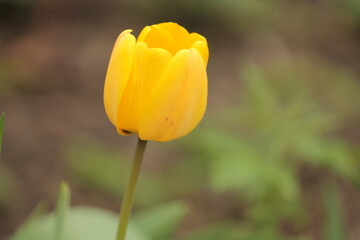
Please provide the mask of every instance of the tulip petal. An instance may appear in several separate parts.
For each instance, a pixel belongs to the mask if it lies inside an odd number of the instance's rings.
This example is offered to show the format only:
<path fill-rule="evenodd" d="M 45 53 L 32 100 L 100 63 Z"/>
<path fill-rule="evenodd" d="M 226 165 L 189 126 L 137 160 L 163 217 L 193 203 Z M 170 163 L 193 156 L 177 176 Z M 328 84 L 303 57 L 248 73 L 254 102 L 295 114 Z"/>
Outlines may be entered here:
<path fill-rule="evenodd" d="M 208 62 L 209 54 L 207 44 L 206 42 L 202 42 L 199 41 L 195 42 L 192 46 L 192 48 L 196 49 L 201 55 L 204 62 L 205 67 L 207 66 Z"/>
<path fill-rule="evenodd" d="M 145 40 L 148 34 L 151 30 L 151 27 L 150 26 L 146 26 L 140 33 L 137 39 L 138 42 L 145 42 Z"/>
<path fill-rule="evenodd" d="M 170 22 L 165 22 L 167 23 L 163 23 L 157 24 L 157 26 L 167 31 L 175 40 L 179 46 L 179 50 L 182 49 L 186 49 L 190 48 L 191 45 L 189 41 L 189 33 L 185 28 L 181 26 L 176 23 Z"/>
<path fill-rule="evenodd" d="M 192 33 L 190 34 L 190 38 L 192 42 L 193 43 L 199 41 L 203 42 L 207 42 L 206 38 L 201 35 L 197 33 Z"/>
<path fill-rule="evenodd" d="M 166 66 L 172 57 L 172 55 L 166 50 L 158 48 L 148 48 L 145 42 L 138 42 L 136 45 L 134 55 L 134 62 L 131 74 L 123 95 L 120 102 L 117 120 L 118 131 L 120 134 L 127 135 L 130 133 L 137 133 L 139 124 L 140 115 L 143 105 L 147 101 L 147 97 L 155 83 L 161 76 Z"/>
<path fill-rule="evenodd" d="M 206 67 L 207 65 L 209 56 L 209 52 L 207 43 L 206 39 L 202 36 L 196 33 L 192 33 L 190 34 L 190 38 L 192 42 L 192 43 L 191 47 L 197 49 L 202 56 Z"/>
<path fill-rule="evenodd" d="M 193 49 L 186 49 L 178 52 L 170 61 L 161 77 L 156 83 L 148 96 L 142 111 L 139 128 L 139 137 L 144 140 L 152 140 L 162 142 L 169 141 L 178 138 L 187 134 L 199 123 L 205 113 L 207 94 L 207 79 L 205 66 L 203 58 L 197 50 Z"/>
<path fill-rule="evenodd" d="M 149 48 L 160 48 L 165 49 L 172 53 L 174 56 L 179 49 L 179 45 L 178 44 L 170 33 L 162 28 L 156 25 L 152 25 L 153 26 L 150 26 L 151 30 L 144 30 L 144 32 L 137 41 L 140 42 L 140 39 L 147 44 Z"/>
<path fill-rule="evenodd" d="M 112 124 L 116 126 L 116 121 L 119 102 L 130 75 L 131 70 L 133 62 L 133 54 L 135 46 L 136 41 L 135 37 L 131 34 L 132 30 L 125 30 L 120 34 L 115 43 L 110 60 L 106 77 L 104 91 L 104 102 L 106 113 Z"/>

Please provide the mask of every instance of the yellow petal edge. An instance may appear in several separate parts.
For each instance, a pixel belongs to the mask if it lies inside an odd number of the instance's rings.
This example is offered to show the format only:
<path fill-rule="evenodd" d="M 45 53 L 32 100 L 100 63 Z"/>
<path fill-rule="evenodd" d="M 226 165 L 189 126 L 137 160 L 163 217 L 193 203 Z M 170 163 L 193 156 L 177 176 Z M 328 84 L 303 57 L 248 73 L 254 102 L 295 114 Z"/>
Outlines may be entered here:
<path fill-rule="evenodd" d="M 114 46 L 110 60 L 107 72 L 104 89 L 104 103 L 106 112 L 108 117 L 114 126 L 116 126 L 117 115 L 119 103 L 125 87 L 127 84 L 132 68 L 134 55 L 133 54 L 136 42 L 135 37 L 131 34 L 132 30 L 129 29 L 122 32 L 117 39 Z"/>

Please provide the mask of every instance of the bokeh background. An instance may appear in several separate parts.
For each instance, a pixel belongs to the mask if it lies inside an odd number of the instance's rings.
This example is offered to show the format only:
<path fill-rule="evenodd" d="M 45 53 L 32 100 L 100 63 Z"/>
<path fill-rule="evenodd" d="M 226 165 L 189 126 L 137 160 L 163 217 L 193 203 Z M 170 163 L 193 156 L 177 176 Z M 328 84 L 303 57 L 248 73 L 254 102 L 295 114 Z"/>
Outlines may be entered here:
<path fill-rule="evenodd" d="M 182 139 L 167 143 L 149 143 L 136 195 L 135 212 L 173 201 L 181 201 L 185 205 L 183 219 L 173 233 L 171 239 L 204 240 L 265 240 L 294 239 L 360 240 L 360 150 L 360 0 L 221 0 L 191 0 L 173 1 L 159 0 L 105 1 L 71 0 L 58 1 L 24 0 L 0 0 L 0 112 L 6 113 L 3 147 L 0 165 L 0 239 L 6 239 L 25 221 L 40 201 L 46 202 L 50 210 L 54 207 L 60 180 L 69 182 L 72 194 L 72 205 L 90 205 L 118 211 L 137 138 L 119 136 L 105 115 L 102 98 L 104 79 L 113 44 L 119 33 L 129 27 L 137 35 L 144 26 L 166 21 L 174 21 L 207 37 L 210 50 L 210 59 L 208 67 L 209 97 L 207 112 L 203 120 L 196 130 Z"/>

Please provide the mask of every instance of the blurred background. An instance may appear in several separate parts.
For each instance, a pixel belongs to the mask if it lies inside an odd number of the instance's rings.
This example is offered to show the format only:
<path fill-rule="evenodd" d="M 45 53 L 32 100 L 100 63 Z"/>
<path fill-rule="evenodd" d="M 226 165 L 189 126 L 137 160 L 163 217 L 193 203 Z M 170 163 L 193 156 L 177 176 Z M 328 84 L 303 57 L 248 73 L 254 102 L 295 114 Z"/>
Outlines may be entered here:
<path fill-rule="evenodd" d="M 135 212 L 144 208 L 179 200 L 185 205 L 182 222 L 173 231 L 171 239 L 204 240 L 255 240 L 360 239 L 360 127 L 360 0 L 221 0 L 184 0 L 180 1 L 112 0 L 97 1 L 81 0 L 47 1 L 43 0 L 0 0 L 0 112 L 6 112 L 3 147 L 0 165 L 0 239 L 6 239 L 24 222 L 40 201 L 46 202 L 51 210 L 54 206 L 60 180 L 69 182 L 72 194 L 72 205 L 90 205 L 118 211 L 136 142 L 136 136 L 126 137 L 119 136 L 105 115 L 102 98 L 104 80 L 110 55 L 115 40 L 120 32 L 129 28 L 137 35 L 144 26 L 172 20 L 208 38 L 210 57 L 208 68 L 209 94 L 207 113 L 197 129 L 182 139 L 167 143 L 149 143 L 136 195 Z"/>

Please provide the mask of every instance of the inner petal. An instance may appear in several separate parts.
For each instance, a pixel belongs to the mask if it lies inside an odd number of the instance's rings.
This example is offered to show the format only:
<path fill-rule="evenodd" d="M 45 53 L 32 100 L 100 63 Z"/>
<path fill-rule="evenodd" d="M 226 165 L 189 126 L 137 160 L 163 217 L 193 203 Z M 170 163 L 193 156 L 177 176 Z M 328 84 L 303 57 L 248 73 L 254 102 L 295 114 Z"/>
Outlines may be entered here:
<path fill-rule="evenodd" d="M 191 47 L 192 42 L 190 42 L 189 33 L 185 28 L 181 26 L 176 23 L 170 22 L 165 22 L 167 23 L 163 23 L 156 25 L 170 33 L 171 35 L 179 45 L 179 50 L 182 49 L 187 49 Z"/>
<path fill-rule="evenodd" d="M 152 25 L 154 26 L 150 26 L 151 30 L 147 32 L 143 38 L 143 42 L 145 42 L 149 48 L 160 48 L 168 50 L 168 51 L 174 55 L 176 54 L 176 53 L 180 48 L 179 44 L 178 43 L 169 32 L 163 29 L 156 25 Z"/>

